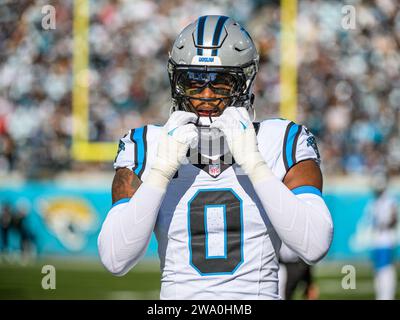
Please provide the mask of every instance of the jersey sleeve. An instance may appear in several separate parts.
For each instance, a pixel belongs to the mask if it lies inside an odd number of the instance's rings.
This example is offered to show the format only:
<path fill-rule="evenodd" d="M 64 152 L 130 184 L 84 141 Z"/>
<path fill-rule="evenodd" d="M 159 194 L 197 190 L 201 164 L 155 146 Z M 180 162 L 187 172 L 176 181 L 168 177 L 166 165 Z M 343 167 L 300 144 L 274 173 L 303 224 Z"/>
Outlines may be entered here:
<path fill-rule="evenodd" d="M 114 169 L 123 168 L 127 168 L 131 170 L 141 179 L 144 172 L 146 168 L 147 162 L 147 130 L 148 126 L 144 126 L 144 127 L 133 129 L 128 132 L 119 142 L 117 154 L 114 161 L 113 165 Z"/>
<path fill-rule="evenodd" d="M 286 170 L 287 171 L 297 163 L 305 160 L 312 159 L 319 165 L 321 161 L 319 152 L 315 137 L 305 126 L 299 125 L 293 122 L 290 122 L 287 127 L 285 133 L 283 144 L 283 151 L 282 149 L 284 165 Z"/>
<path fill-rule="evenodd" d="M 305 160 L 312 159 L 320 166 L 320 156 L 317 145 L 316 139 L 312 133 L 304 126 L 295 123 L 289 120 L 281 118 L 267 119 L 261 122 L 257 136 L 259 150 L 267 164 L 276 176 L 283 181 L 287 173 L 295 164 Z"/>

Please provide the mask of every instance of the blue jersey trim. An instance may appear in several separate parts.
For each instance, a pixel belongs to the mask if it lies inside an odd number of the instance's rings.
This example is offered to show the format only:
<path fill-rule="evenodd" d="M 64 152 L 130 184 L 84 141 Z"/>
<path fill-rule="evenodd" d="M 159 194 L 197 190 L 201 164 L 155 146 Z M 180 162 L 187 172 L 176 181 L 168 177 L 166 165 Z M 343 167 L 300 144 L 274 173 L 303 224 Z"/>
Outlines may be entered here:
<path fill-rule="evenodd" d="M 293 124 L 290 128 L 288 134 L 285 149 L 285 154 L 284 154 L 288 168 L 291 168 L 295 163 L 295 155 L 293 151 L 295 147 L 295 139 L 299 132 L 299 130 L 302 127 L 294 123 Z"/>
<path fill-rule="evenodd" d="M 145 158 L 145 154 L 144 133 L 144 127 L 143 127 L 135 129 L 133 137 L 132 137 L 136 145 L 137 154 L 135 156 L 135 167 L 134 172 L 138 177 L 140 172 L 141 174 L 142 172 L 143 165 Z"/>
<path fill-rule="evenodd" d="M 119 200 L 113 204 L 111 208 L 112 208 L 120 204 L 122 204 L 130 201 L 131 198 L 123 198 Z"/>
<path fill-rule="evenodd" d="M 313 186 L 309 186 L 305 185 L 306 186 L 302 186 L 292 189 L 291 191 L 296 195 L 307 193 L 309 193 L 317 195 L 321 197 L 322 197 L 322 192 L 317 188 Z"/>

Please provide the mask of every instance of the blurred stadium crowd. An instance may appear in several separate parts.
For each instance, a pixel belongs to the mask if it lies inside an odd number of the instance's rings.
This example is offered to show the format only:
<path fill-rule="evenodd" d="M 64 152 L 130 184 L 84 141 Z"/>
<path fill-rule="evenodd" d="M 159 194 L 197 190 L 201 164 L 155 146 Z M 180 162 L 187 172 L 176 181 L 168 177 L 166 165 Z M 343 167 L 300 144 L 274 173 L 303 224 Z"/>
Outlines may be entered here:
<path fill-rule="evenodd" d="M 397 0 L 339 1 L 305 0 L 299 2 L 297 27 L 298 47 L 298 86 L 299 122 L 306 125 L 316 136 L 323 159 L 323 170 L 327 174 L 367 173 L 387 167 L 393 174 L 400 173 L 400 49 L 400 9 Z M 256 83 L 256 107 L 258 120 L 278 116 L 280 98 L 279 75 L 280 53 L 279 42 L 280 22 L 279 1 L 243 0 L 199 1 L 191 0 L 100 0 L 90 5 L 90 139 L 94 141 L 114 141 L 117 149 L 117 141 L 128 129 L 148 123 L 161 123 L 168 117 L 170 88 L 166 70 L 167 56 L 173 41 L 182 28 L 202 14 L 222 14 L 233 17 L 246 26 L 256 43 L 260 54 L 260 69 Z M 4 174 L 17 171 L 29 177 L 39 177 L 76 167 L 69 154 L 72 131 L 71 98 L 73 78 L 72 70 L 73 38 L 73 0 L 53 2 L 57 13 L 56 30 L 43 30 L 41 7 L 52 2 L 35 0 L 0 1 L 0 170 Z M 341 26 L 343 4 L 353 4 L 356 9 L 356 29 L 347 31 Z"/>

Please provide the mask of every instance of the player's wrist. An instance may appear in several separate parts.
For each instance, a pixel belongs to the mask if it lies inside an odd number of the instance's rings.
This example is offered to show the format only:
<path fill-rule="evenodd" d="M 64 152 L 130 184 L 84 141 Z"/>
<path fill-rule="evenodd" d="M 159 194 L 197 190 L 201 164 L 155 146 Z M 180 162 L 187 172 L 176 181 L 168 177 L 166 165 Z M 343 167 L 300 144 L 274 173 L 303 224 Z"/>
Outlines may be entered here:
<path fill-rule="evenodd" d="M 171 170 L 173 169 L 167 171 L 157 166 L 153 166 L 150 171 L 144 182 L 145 183 L 154 187 L 162 189 L 164 191 L 167 189 L 168 185 L 176 171 Z"/>
<path fill-rule="evenodd" d="M 242 169 L 250 179 L 253 184 L 273 176 L 272 172 L 264 160 L 260 152 L 258 150 L 251 153 L 246 156 L 246 160 L 241 165 Z"/>
<path fill-rule="evenodd" d="M 247 176 L 248 175 L 253 184 L 266 178 L 273 175 L 270 169 L 265 162 L 265 161 L 258 148 L 257 140 L 255 131 L 253 127 L 249 127 L 240 134 L 235 137 L 236 138 L 231 139 L 232 143 L 232 152 L 236 162 L 238 163 Z"/>
<path fill-rule="evenodd" d="M 259 162 L 253 166 L 252 170 L 248 173 L 250 180 L 253 184 L 259 183 L 261 181 L 268 179 L 274 175 L 268 166 L 264 161 Z"/>

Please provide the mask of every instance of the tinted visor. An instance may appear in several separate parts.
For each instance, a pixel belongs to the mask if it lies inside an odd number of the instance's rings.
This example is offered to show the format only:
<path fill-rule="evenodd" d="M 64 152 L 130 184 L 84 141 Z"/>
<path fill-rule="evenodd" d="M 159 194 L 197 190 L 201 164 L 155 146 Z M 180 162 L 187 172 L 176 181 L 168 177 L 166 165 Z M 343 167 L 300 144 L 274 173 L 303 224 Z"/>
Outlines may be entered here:
<path fill-rule="evenodd" d="M 223 72 L 213 72 L 195 71 L 187 70 L 179 73 L 177 77 L 176 88 L 179 94 L 189 97 L 196 97 L 202 93 L 205 88 L 210 88 L 215 94 L 217 98 L 227 98 L 238 94 L 242 88 L 244 81 L 240 75 Z"/>

